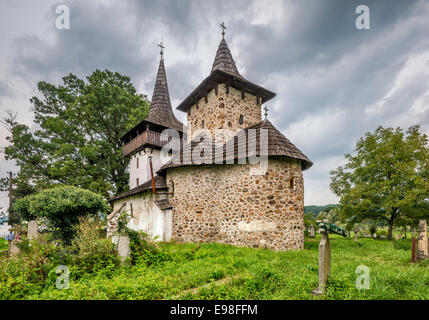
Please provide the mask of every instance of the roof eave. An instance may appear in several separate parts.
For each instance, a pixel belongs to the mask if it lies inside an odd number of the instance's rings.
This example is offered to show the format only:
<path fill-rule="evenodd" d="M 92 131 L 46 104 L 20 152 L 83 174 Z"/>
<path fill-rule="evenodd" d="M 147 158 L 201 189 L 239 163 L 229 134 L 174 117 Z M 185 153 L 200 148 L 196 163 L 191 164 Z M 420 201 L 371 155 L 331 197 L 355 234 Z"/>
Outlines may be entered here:
<path fill-rule="evenodd" d="M 145 119 L 140 122 L 126 133 L 119 139 L 123 142 L 126 142 L 126 138 L 132 133 L 134 132 L 144 124 L 146 123 L 153 124 L 157 126 L 161 127 L 165 129 L 173 129 L 183 133 L 183 129 L 176 128 L 172 128 L 168 126 L 155 122 Z"/>
<path fill-rule="evenodd" d="M 181 111 L 186 112 L 190 109 L 190 107 L 207 94 L 214 88 L 216 84 L 221 83 L 227 83 L 231 86 L 239 90 L 243 90 L 250 93 L 262 98 L 262 104 L 269 100 L 275 97 L 277 95 L 275 93 L 251 82 L 243 78 L 241 78 L 221 70 L 215 70 L 206 78 L 202 82 L 192 93 L 188 95 L 185 99 L 176 109 Z"/>

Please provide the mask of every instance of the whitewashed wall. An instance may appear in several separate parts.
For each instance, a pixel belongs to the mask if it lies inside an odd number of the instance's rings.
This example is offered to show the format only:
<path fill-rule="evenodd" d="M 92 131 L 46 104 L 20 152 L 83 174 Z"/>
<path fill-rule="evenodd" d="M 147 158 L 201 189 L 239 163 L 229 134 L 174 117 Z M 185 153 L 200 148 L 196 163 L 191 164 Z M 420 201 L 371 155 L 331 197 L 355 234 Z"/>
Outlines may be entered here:
<path fill-rule="evenodd" d="M 114 209 L 121 207 L 125 201 L 126 205 L 123 210 L 126 210 L 131 217 L 128 227 L 133 230 L 145 232 L 157 241 L 163 241 L 167 242 L 171 240 L 172 234 L 172 210 L 160 210 L 153 200 L 163 199 L 167 196 L 155 194 L 147 190 L 146 192 L 116 201 L 114 205 Z"/>
<path fill-rule="evenodd" d="M 146 148 L 131 156 L 129 169 L 130 175 L 130 189 L 131 189 L 137 186 L 137 177 L 139 180 L 139 185 L 143 184 L 151 179 L 150 167 L 149 162 L 149 156 L 152 156 L 152 160 L 153 170 L 154 174 L 164 165 L 166 161 L 162 161 L 161 156 L 160 150 L 153 149 L 149 148 Z M 139 167 L 137 169 L 137 158 L 139 163 Z"/>

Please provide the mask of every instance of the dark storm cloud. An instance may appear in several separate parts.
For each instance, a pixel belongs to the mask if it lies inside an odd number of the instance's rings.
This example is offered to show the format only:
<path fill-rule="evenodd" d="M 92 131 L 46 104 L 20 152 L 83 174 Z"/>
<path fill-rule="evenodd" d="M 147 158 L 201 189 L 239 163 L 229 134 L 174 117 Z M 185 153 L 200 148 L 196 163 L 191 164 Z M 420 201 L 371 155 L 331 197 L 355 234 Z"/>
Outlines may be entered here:
<path fill-rule="evenodd" d="M 271 121 L 316 163 L 305 175 L 312 194 L 320 195 L 321 202 L 328 192 L 329 172 L 337 166 L 344 153 L 352 151 L 356 140 L 366 132 L 374 130 L 378 125 L 406 126 L 418 123 L 429 130 L 429 111 L 424 107 L 429 101 L 429 62 L 425 61 L 429 48 L 429 6 L 427 1 L 352 0 L 250 1 L 207 1 L 167 0 L 149 1 L 137 0 L 100 2 L 98 1 L 64 1 L 71 9 L 71 30 L 55 30 L 55 6 L 46 7 L 46 19 L 51 27 L 47 31 L 49 38 L 30 31 L 14 41 L 13 74 L 32 81 L 46 80 L 56 82 L 70 71 L 84 77 L 97 68 L 108 69 L 130 76 L 136 86 L 144 85 L 144 94 L 151 96 L 159 58 L 157 43 L 163 36 L 166 41 L 166 68 L 171 99 L 176 106 L 208 75 L 220 38 L 219 23 L 223 21 L 228 25 L 226 38 L 241 72 L 248 79 L 277 93 L 276 98 L 269 102 Z M 357 30 L 355 26 L 356 7 L 363 3 L 370 7 L 371 30 Z M 0 97 L 5 94 L 6 86 L 0 82 Z M 184 114 L 174 111 L 182 119 Z"/>
<path fill-rule="evenodd" d="M 51 7 L 47 18 L 51 21 L 51 32 L 55 38 L 53 44 L 43 40 L 35 35 L 23 36 L 15 41 L 15 71 L 24 74 L 30 73 L 38 75 L 42 79 L 50 79 L 67 74 L 71 72 L 81 75 L 87 75 L 97 68 L 101 69 L 108 68 L 114 71 L 119 71 L 130 76 L 136 76 L 153 68 L 153 60 L 148 56 L 146 51 L 140 51 L 140 40 L 144 41 L 148 32 L 138 35 L 133 31 L 137 28 L 132 21 L 116 16 L 114 8 L 77 1 L 69 2 L 71 17 L 71 30 L 56 30 L 55 25 L 55 6 Z M 130 23 L 129 29 L 124 28 L 125 23 Z"/>

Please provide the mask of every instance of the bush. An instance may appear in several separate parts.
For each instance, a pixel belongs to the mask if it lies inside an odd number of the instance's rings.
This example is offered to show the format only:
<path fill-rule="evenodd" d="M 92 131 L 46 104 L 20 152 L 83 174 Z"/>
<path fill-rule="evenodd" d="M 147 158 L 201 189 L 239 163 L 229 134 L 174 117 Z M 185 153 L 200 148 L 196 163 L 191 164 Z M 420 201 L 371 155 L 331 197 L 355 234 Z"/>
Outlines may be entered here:
<path fill-rule="evenodd" d="M 72 243 L 72 250 L 77 253 L 73 257 L 72 263 L 74 266 L 72 274 L 76 279 L 87 274 L 95 273 L 98 270 L 103 270 L 105 274 L 111 272 L 115 267 L 119 266 L 120 260 L 116 254 L 113 244 L 110 239 L 103 238 L 103 223 L 98 218 L 86 217 L 81 217 L 79 220 L 79 224 L 76 229 L 76 235 Z"/>
<path fill-rule="evenodd" d="M 52 231 L 54 236 L 68 244 L 70 243 L 74 235 L 74 230 L 79 221 L 79 217 L 90 215 L 95 215 L 99 212 L 106 212 L 110 209 L 103 197 L 87 190 L 70 186 L 61 186 L 50 189 L 47 189 L 36 194 L 31 195 L 17 200 L 13 209 L 25 219 L 32 220 L 38 217 L 45 218 L 48 226 Z"/>
<path fill-rule="evenodd" d="M 138 232 L 131 230 L 127 230 L 130 240 L 131 262 L 133 264 L 138 264 L 142 263 L 148 266 L 159 264 L 163 262 L 173 260 L 171 255 L 167 253 L 161 251 L 157 246 L 152 243 L 148 243 L 145 239 L 148 235 L 142 232 Z"/>
<path fill-rule="evenodd" d="M 374 236 L 372 235 L 376 234 L 377 230 L 377 224 L 375 223 L 370 223 L 368 227 L 368 230 L 371 236 Z"/>
<path fill-rule="evenodd" d="M 397 240 L 393 241 L 393 246 L 395 249 L 410 250 L 412 249 L 412 243 L 410 239 L 399 239 L 401 240 Z"/>
<path fill-rule="evenodd" d="M 386 230 L 379 230 L 376 232 L 377 238 L 381 238 L 379 237 L 383 236 L 387 237 L 388 233 Z"/>
<path fill-rule="evenodd" d="M 45 286 L 45 282 L 52 269 L 56 268 L 58 265 L 67 263 L 71 260 L 67 257 L 62 257 L 60 253 L 60 248 L 51 243 L 46 243 L 46 239 L 41 235 L 38 240 L 28 241 L 24 236 L 18 246 L 22 252 L 17 257 L 0 260 L 0 299 L 19 299 L 43 289 Z"/>

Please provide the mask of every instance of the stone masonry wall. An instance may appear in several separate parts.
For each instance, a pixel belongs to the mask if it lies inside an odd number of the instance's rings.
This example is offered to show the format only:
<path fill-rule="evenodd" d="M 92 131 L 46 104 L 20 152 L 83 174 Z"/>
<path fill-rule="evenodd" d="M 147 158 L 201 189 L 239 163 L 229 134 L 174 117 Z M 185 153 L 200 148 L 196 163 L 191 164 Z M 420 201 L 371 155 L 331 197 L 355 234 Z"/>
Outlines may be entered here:
<path fill-rule="evenodd" d="M 217 242 L 241 246 L 262 247 L 279 250 L 298 249 L 303 249 L 304 243 L 304 191 L 302 171 L 299 161 L 293 160 L 277 160 L 269 159 L 268 172 L 264 175 L 250 176 L 250 168 L 254 165 L 209 165 L 173 168 L 167 171 L 167 181 L 173 180 L 175 188 L 173 196 L 170 200 L 173 205 L 173 231 L 172 238 L 179 242 Z M 290 178 L 294 178 L 294 189 L 289 188 Z"/>
<path fill-rule="evenodd" d="M 207 104 L 204 97 L 199 100 L 196 104 L 191 107 L 187 115 L 188 133 L 188 142 L 193 138 L 200 133 L 202 129 L 210 132 L 213 139 L 215 138 L 214 133 L 216 129 L 227 129 L 233 132 L 257 123 L 261 121 L 261 107 L 257 100 L 257 97 L 246 92 L 243 100 L 241 91 L 231 87 L 229 89 L 229 93 L 227 93 L 225 84 L 218 84 L 218 93 L 216 96 L 215 89 L 211 90 L 207 96 Z M 223 138 L 226 140 L 234 134 L 232 133 Z M 244 122 L 239 124 L 240 118 L 241 114 Z"/>

